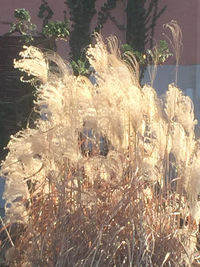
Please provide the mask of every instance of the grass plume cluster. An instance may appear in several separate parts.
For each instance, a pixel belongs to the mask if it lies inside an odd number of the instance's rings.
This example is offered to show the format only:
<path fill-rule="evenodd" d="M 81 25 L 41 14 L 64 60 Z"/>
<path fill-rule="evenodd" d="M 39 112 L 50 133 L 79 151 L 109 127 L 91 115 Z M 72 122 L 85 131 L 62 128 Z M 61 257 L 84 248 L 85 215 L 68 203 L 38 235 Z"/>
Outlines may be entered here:
<path fill-rule="evenodd" d="M 200 170 L 200 159 L 199 140 L 195 140 L 194 129 L 196 122 L 194 115 L 192 101 L 173 84 L 169 85 L 165 100 L 161 101 L 153 88 L 147 85 L 141 88 L 139 84 L 139 71 L 137 61 L 128 53 L 126 62 L 121 60 L 116 38 L 110 37 L 105 44 L 100 35 L 96 35 L 96 45 L 88 47 L 87 58 L 96 71 L 96 85 L 92 84 L 86 77 L 81 76 L 75 77 L 70 68 L 57 54 L 45 53 L 34 47 L 26 47 L 21 53 L 21 59 L 15 61 L 15 67 L 23 70 L 30 74 L 37 89 L 35 109 L 40 115 L 33 128 L 27 128 L 12 136 L 8 145 L 9 153 L 1 167 L 2 173 L 6 178 L 6 187 L 4 195 L 6 202 L 6 224 L 21 223 L 24 228 L 7 257 L 10 266 L 148 266 L 191 266 L 198 262 L 199 254 L 197 248 L 198 226 L 200 217 L 198 197 L 200 192 L 199 174 Z"/>

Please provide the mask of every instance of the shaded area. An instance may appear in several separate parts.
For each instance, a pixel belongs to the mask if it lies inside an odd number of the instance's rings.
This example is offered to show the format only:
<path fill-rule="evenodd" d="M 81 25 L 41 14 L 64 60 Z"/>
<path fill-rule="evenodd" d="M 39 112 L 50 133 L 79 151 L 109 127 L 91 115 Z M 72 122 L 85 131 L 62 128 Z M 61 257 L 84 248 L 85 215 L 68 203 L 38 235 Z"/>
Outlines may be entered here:
<path fill-rule="evenodd" d="M 23 46 L 24 44 L 23 39 L 19 36 L 9 36 L 4 37 L 0 37 L 0 59 L 1 57 L 0 66 L 0 130 L 0 160 L 4 159 L 8 151 L 3 148 L 7 145 L 10 135 L 14 134 L 27 125 L 27 122 L 32 123 L 33 118 L 32 109 L 33 107 L 34 89 L 29 83 L 24 83 L 20 81 L 20 77 L 23 76 L 21 72 L 13 67 L 13 60 L 18 57 L 19 52 L 23 50 Z M 46 39 L 42 37 L 35 37 L 35 41 L 32 45 L 42 48 L 50 49 L 50 40 Z"/>

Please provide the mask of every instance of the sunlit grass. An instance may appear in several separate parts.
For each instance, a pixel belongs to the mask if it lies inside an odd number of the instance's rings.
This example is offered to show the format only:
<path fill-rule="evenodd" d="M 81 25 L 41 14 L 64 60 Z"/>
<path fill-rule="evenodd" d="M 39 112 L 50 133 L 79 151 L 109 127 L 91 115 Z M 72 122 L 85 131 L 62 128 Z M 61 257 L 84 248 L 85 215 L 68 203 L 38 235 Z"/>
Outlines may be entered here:
<path fill-rule="evenodd" d="M 27 128 L 12 136 L 8 145 L 9 153 L 2 165 L 2 174 L 6 176 L 6 187 L 4 196 L 6 200 L 6 224 L 16 223 L 25 225 L 15 244 L 12 257 L 7 254 L 10 266 L 192 266 L 198 256 L 196 236 L 198 234 L 199 212 L 199 141 L 195 139 L 194 129 L 195 121 L 192 101 L 187 97 L 173 84 L 169 85 L 164 103 L 158 96 L 155 90 L 147 85 L 141 88 L 139 84 L 138 64 L 131 55 L 127 55 L 128 64 L 121 60 L 116 39 L 112 37 L 107 41 L 108 45 L 103 42 L 101 37 L 97 34 L 95 47 L 89 47 L 87 55 L 91 64 L 95 69 L 97 82 L 94 86 L 85 76 L 74 77 L 70 68 L 58 55 L 44 53 L 33 47 L 28 47 L 21 54 L 22 59 L 15 62 L 15 66 L 36 77 L 33 82 L 37 88 L 35 107 L 42 117 L 35 122 L 34 129 Z"/>

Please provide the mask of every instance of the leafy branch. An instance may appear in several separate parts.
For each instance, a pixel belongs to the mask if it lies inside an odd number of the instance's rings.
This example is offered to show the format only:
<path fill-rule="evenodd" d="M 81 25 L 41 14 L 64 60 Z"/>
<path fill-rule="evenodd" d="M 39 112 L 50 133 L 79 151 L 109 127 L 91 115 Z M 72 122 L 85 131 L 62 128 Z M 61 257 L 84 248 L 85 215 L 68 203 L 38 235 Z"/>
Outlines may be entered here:
<path fill-rule="evenodd" d="M 48 6 L 45 0 L 43 4 L 43 10 L 40 6 L 40 11 L 38 16 L 41 18 L 44 18 L 42 31 L 40 34 L 37 30 L 37 26 L 31 22 L 31 16 L 28 10 L 27 10 L 23 8 L 19 8 L 15 9 L 14 13 L 15 19 L 16 17 L 16 22 L 11 24 L 11 28 L 8 34 L 5 35 L 9 35 L 14 33 L 17 32 L 21 34 L 24 38 L 25 43 L 29 43 L 34 41 L 34 37 L 37 33 L 38 34 L 50 39 L 68 38 L 69 34 L 69 23 L 67 19 L 63 21 L 47 21 L 49 20 L 47 19 L 51 18 L 53 13 L 49 11 L 49 13 L 45 18 L 44 15 L 44 8 Z M 45 20 L 48 23 L 44 25 Z"/>
<path fill-rule="evenodd" d="M 11 24 L 11 28 L 8 34 L 7 35 L 13 34 L 13 33 L 17 32 L 21 34 L 24 38 L 26 43 L 33 41 L 33 36 L 36 34 L 37 26 L 31 22 L 31 17 L 29 11 L 23 8 L 16 8 L 14 12 L 14 17 L 16 18 L 16 22 Z"/>

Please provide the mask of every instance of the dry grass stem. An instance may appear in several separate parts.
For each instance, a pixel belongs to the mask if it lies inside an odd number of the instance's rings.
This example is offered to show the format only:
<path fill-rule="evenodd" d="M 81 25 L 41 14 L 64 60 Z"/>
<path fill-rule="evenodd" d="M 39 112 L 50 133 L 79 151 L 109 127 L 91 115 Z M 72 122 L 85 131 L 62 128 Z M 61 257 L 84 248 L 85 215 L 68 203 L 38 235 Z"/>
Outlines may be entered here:
<path fill-rule="evenodd" d="M 174 20 L 172 20 L 172 21 L 164 25 L 164 27 L 169 29 L 171 33 L 172 37 L 170 38 L 169 36 L 165 35 L 170 43 L 173 50 L 174 56 L 175 54 L 176 62 L 176 69 L 175 82 L 177 85 L 178 73 L 178 68 L 180 61 L 180 59 L 183 47 L 182 38 L 182 32 L 180 27 L 176 21 Z"/>
<path fill-rule="evenodd" d="M 51 53 L 43 53 L 35 47 L 27 47 L 20 53 L 21 59 L 15 61 L 15 66 L 34 76 L 37 86 L 35 109 L 39 114 L 34 127 L 24 129 L 11 137 L 8 146 L 9 152 L 1 167 L 2 174 L 6 177 L 5 199 L 6 221 L 8 225 L 24 225 L 14 242 L 15 249 L 9 261 L 9 266 L 143 266 L 191 266 L 198 263 L 198 228 L 200 217 L 199 201 L 200 185 L 199 181 L 200 163 L 199 140 L 195 139 L 194 130 L 195 122 L 192 101 L 187 97 L 174 84 L 170 84 L 163 104 L 154 89 L 146 84 L 142 89 L 139 85 L 138 65 L 133 57 L 127 54 L 128 60 L 132 62 L 132 67 L 121 59 L 116 38 L 110 37 L 106 46 L 100 35 L 96 35 L 96 44 L 88 48 L 87 56 L 96 73 L 96 84 L 92 84 L 88 78 L 80 76 L 75 78 L 70 68 L 58 55 Z M 179 59 L 181 33 L 173 22 L 167 26 L 171 29 L 175 41 L 174 48 L 177 52 L 177 63 Z"/>

